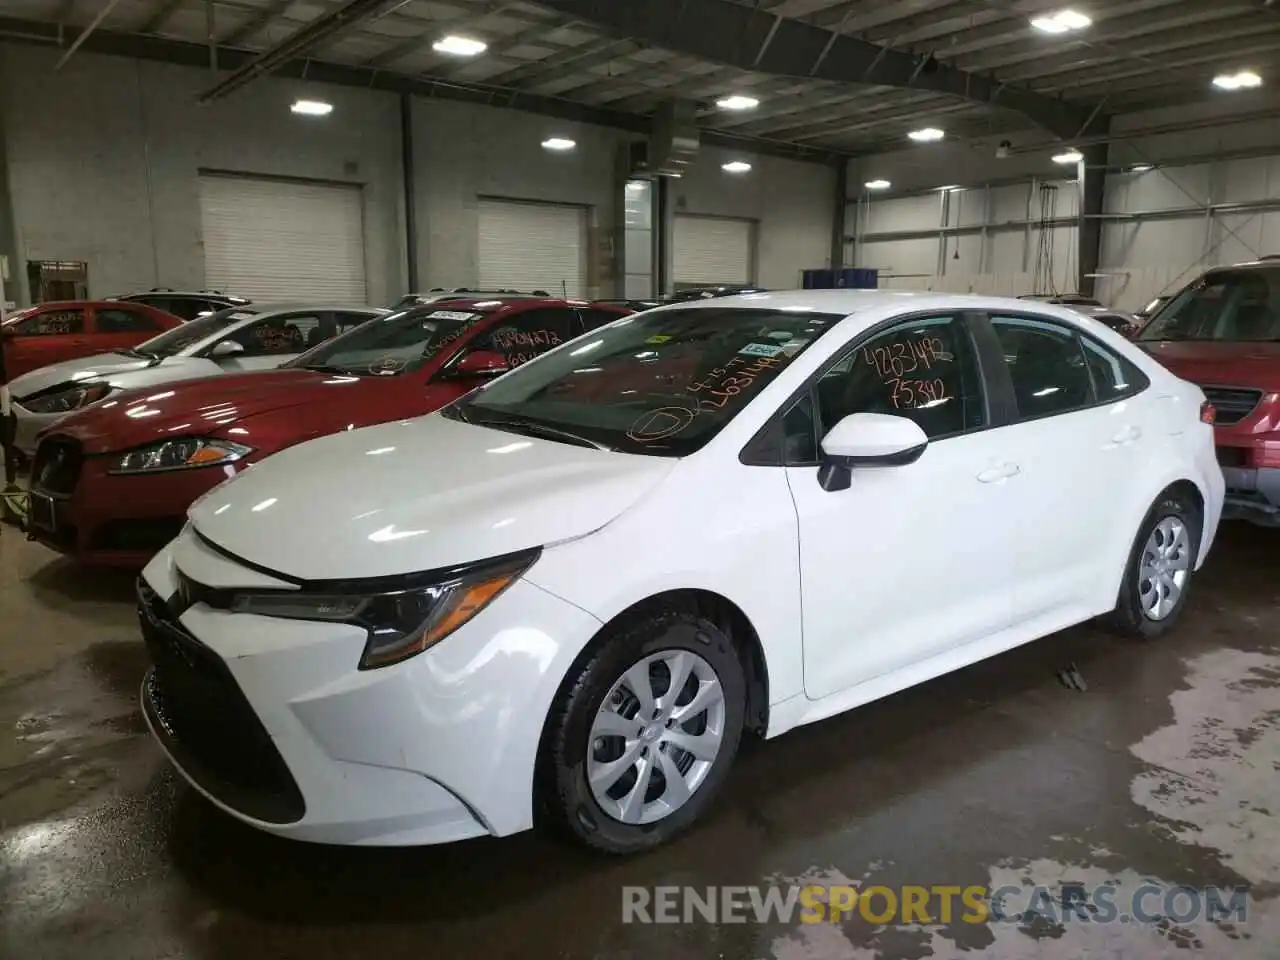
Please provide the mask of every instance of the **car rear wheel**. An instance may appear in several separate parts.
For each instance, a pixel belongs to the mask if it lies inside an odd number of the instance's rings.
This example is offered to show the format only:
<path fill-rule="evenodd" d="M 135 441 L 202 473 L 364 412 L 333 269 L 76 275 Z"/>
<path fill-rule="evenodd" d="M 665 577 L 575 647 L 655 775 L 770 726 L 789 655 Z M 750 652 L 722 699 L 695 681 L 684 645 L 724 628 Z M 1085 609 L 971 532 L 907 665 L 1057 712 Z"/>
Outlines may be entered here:
<path fill-rule="evenodd" d="M 1186 602 L 1196 564 L 1201 525 L 1200 510 L 1177 496 L 1166 493 L 1152 508 L 1145 519 L 1132 549 L 1115 609 L 1110 618 L 1111 624 L 1125 634 L 1141 638 L 1155 638 L 1165 633 L 1176 623 Z"/>
<path fill-rule="evenodd" d="M 659 845 L 691 825 L 712 799 L 730 767 L 740 741 L 744 718 L 746 685 L 743 668 L 731 639 L 708 619 L 688 614 L 669 612 L 647 616 L 606 637 L 570 679 L 554 710 L 544 742 L 540 789 L 543 808 L 551 821 L 581 842 L 607 853 L 628 853 Z"/>

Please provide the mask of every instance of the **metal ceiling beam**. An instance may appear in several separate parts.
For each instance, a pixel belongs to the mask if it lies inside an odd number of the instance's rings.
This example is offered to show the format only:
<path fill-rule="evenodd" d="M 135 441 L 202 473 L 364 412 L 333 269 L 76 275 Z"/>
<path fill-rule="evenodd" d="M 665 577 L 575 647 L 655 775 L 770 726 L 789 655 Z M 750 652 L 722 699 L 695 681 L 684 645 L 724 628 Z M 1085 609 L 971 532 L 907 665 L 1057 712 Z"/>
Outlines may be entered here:
<path fill-rule="evenodd" d="M 62 68 L 91 36 L 117 5 L 120 0 L 109 0 L 88 26 L 80 33 L 72 44 L 57 62 L 53 68 L 55 72 Z"/>
<path fill-rule="evenodd" d="M 139 28 L 142 33 L 153 33 L 162 28 L 182 4 L 184 0 L 163 0 L 147 18 Z"/>
<path fill-rule="evenodd" d="M 647 0 L 638 3 L 615 0 L 535 0 L 544 7 L 593 24 L 612 35 L 632 39 L 707 60 L 762 73 L 928 90 L 1015 110 L 1061 138 L 1074 136 L 1089 123 L 1093 107 L 1046 96 L 987 76 L 964 72 L 925 56 L 902 52 L 727 0 Z M 1106 123 L 1101 114 L 1094 121 Z"/>
<path fill-rule="evenodd" d="M 222 46 L 235 46 L 242 43 L 264 28 L 275 18 L 283 14 L 295 0 L 273 0 L 270 4 L 263 8 L 261 12 L 251 17 L 235 28 L 229 31 L 219 42 Z"/>
<path fill-rule="evenodd" d="M 652 128 L 649 118 L 632 113 L 477 83 L 460 83 L 437 77 L 418 78 L 369 68 L 298 59 L 287 62 L 274 71 L 277 77 L 306 78 L 314 82 L 376 91 L 505 108 L 647 136 Z M 203 44 L 98 29 L 83 45 L 84 51 L 206 69 L 209 53 Z M 849 158 L 849 154 L 836 150 L 733 135 L 709 130 L 700 135 L 705 144 L 749 150 L 755 154 L 829 165 Z M 0 16 L 0 35 L 6 41 L 57 49 L 61 47 L 61 28 L 58 24 Z M 220 67 L 237 70 L 254 61 L 253 54 L 242 49 L 219 48 Z"/>
<path fill-rule="evenodd" d="M 218 83 L 204 92 L 197 98 L 199 103 L 205 104 L 224 97 L 249 84 L 259 77 L 270 74 L 287 62 L 300 56 L 313 47 L 343 30 L 376 16 L 393 2 L 400 3 L 404 0 L 350 0 L 344 5 L 302 26 L 286 38 L 263 51 Z"/>

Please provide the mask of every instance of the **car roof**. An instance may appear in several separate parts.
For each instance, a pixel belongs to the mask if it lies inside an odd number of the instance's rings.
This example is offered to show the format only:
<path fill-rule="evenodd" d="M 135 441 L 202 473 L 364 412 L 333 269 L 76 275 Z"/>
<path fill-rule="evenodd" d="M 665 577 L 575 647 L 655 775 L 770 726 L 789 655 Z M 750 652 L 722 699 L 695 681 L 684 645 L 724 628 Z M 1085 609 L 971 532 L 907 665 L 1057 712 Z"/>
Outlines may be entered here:
<path fill-rule="evenodd" d="M 1080 317 L 1084 315 L 1068 307 L 1014 298 L 971 294 L 920 291 L 849 289 L 838 289 L 774 291 L 753 293 L 664 304 L 645 314 L 672 310 L 746 308 L 777 310 L 801 310 L 848 316 L 865 311 L 895 306 L 902 311 L 971 309 L 1025 311 L 1031 309 L 1054 315 Z"/>
<path fill-rule="evenodd" d="M 66 309 L 72 309 L 88 307 L 99 307 L 110 308 L 118 305 L 120 301 L 115 298 L 105 298 L 101 299 L 67 300 L 48 301 L 33 304 L 29 307 L 19 308 L 24 311 L 43 308 Z M 15 310 L 6 313 L 15 313 L 21 311 Z"/>
<path fill-rule="evenodd" d="M 389 313 L 389 308 L 360 305 L 319 303 L 313 302 L 282 302 L 260 303 L 250 303 L 230 305 L 227 309 L 241 309 L 262 316 L 288 312 L 314 311 L 319 312 L 347 312 L 354 311 L 374 313 Z"/>
<path fill-rule="evenodd" d="M 180 297 L 225 300 L 234 303 L 249 303 L 249 299 L 243 297 L 210 290 L 202 291 L 195 291 L 173 290 L 161 288 L 156 288 L 145 291 L 135 291 L 130 293 L 118 295 L 108 299 L 119 300 L 144 297 Z"/>
<path fill-rule="evenodd" d="M 565 298 L 524 296 L 520 297 L 467 296 L 445 302 L 427 303 L 401 308 L 403 310 L 414 310 L 465 311 L 493 313 L 502 310 L 554 307 L 584 308 L 591 306 L 589 301 Z"/>

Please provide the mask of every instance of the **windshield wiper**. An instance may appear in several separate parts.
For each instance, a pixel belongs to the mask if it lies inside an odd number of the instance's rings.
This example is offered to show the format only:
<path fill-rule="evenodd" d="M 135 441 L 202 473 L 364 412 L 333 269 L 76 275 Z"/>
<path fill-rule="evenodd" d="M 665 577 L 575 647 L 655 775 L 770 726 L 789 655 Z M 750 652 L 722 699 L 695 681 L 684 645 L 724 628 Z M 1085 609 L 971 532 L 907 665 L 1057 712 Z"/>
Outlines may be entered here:
<path fill-rule="evenodd" d="M 521 418 L 468 418 L 469 423 L 545 439 L 550 439 L 599 450 L 611 451 L 613 448 L 580 435 L 535 421 Z"/>

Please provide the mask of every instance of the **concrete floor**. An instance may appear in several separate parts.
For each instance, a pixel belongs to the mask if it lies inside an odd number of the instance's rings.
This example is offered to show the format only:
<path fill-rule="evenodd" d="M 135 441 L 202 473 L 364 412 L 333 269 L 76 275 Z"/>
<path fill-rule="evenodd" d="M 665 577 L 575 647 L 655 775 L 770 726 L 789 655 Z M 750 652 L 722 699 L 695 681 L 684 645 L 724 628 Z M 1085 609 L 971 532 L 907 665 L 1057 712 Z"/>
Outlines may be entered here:
<path fill-rule="evenodd" d="M 601 860 L 534 835 L 413 850 L 354 850 L 293 844 L 256 833 L 222 815 L 179 782 L 147 737 L 134 698 L 147 662 L 133 625 L 130 576 L 77 571 L 7 528 L 0 535 L 0 957 L 142 960 L 146 958 L 522 958 L 857 960 L 913 958 L 1280 958 L 1280 533 L 1229 527 L 1203 573 L 1181 627 L 1165 642 L 1139 646 L 1087 629 L 1074 630 L 845 716 L 746 749 L 719 807 L 702 827 L 669 848 L 630 860 Z M 894 885 L 1115 882 L 1128 889 L 1148 880 L 1197 886 L 1247 884 L 1253 889 L 1246 923 L 872 927 L 859 918 L 840 925 L 623 925 L 620 887 L 845 881 Z M 1078 665 L 1088 691 L 1071 691 L 1054 676 L 1068 662 Z"/>

